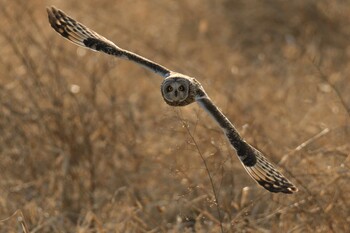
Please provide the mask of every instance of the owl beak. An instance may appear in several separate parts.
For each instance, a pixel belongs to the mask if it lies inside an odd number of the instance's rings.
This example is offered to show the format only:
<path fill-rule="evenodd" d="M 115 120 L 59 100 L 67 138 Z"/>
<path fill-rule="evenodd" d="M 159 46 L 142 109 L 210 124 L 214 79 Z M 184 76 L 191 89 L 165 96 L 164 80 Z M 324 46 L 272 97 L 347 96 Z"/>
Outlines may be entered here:
<path fill-rule="evenodd" d="M 174 92 L 176 98 L 178 94 L 178 91 L 176 90 Z"/>

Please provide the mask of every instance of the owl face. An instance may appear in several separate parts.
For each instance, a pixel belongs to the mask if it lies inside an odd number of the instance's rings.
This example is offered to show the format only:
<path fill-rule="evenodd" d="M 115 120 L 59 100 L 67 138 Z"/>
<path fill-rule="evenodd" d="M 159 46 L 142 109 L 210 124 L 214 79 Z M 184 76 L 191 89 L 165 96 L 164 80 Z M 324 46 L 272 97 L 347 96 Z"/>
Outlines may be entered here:
<path fill-rule="evenodd" d="M 183 106 L 189 104 L 193 102 L 193 97 L 191 94 L 191 83 L 189 79 L 184 77 L 176 77 L 178 76 L 172 77 L 171 76 L 167 78 L 162 82 L 161 89 L 162 95 L 166 103 L 172 106 Z"/>

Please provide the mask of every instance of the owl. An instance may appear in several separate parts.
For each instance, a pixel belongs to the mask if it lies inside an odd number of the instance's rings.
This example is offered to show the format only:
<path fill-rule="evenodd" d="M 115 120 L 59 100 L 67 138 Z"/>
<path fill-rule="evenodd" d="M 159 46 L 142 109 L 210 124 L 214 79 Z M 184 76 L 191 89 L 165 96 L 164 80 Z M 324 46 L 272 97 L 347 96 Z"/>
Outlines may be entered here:
<path fill-rule="evenodd" d="M 100 35 L 72 18 L 62 11 L 52 6 L 47 9 L 49 21 L 53 29 L 65 38 L 77 45 L 114 56 L 122 59 L 129 60 L 142 66 L 156 73 L 164 78 L 161 84 L 161 93 L 164 100 L 168 105 L 176 107 L 186 106 L 195 102 L 208 113 L 223 131 L 229 142 L 235 150 L 240 161 L 247 172 L 256 182 L 270 192 L 291 194 L 299 191 L 293 184 L 278 171 L 272 163 L 268 161 L 262 153 L 244 140 L 231 122 L 213 102 L 209 97 L 201 84 L 194 78 L 171 70 L 165 67 L 139 55 L 119 47 L 111 41 Z"/>

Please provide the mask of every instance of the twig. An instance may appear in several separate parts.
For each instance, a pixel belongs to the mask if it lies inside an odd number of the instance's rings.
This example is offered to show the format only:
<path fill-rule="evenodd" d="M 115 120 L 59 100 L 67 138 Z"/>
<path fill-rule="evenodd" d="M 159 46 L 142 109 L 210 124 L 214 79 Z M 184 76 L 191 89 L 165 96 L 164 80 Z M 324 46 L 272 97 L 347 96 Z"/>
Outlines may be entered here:
<path fill-rule="evenodd" d="M 344 99 L 339 91 L 334 84 L 333 84 L 329 81 L 327 77 L 322 71 L 319 64 L 316 64 L 316 63 L 313 58 L 313 60 L 311 60 L 312 63 L 315 67 L 319 73 L 320 75 L 319 77 L 333 89 L 339 99 L 341 103 L 341 104 L 348 114 L 349 118 L 350 116 L 350 107 L 348 107 Z"/>
<path fill-rule="evenodd" d="M 28 227 L 27 227 L 24 216 L 21 210 L 19 209 L 17 210 L 10 216 L 4 219 L 2 219 L 1 218 L 0 223 L 3 222 L 10 220 L 12 218 L 17 215 L 20 215 L 18 216 L 17 216 L 17 220 L 21 226 L 24 233 L 29 233 Z"/>
<path fill-rule="evenodd" d="M 328 128 L 326 128 L 314 136 L 310 138 L 296 147 L 296 148 L 285 155 L 282 158 L 278 164 L 279 165 L 284 164 L 284 163 L 288 158 L 290 155 L 296 152 L 301 150 L 307 146 L 321 137 L 325 135 L 330 132 L 330 129 Z"/>
<path fill-rule="evenodd" d="M 214 184 L 211 174 L 206 161 L 196 141 L 189 128 L 189 127 L 180 115 L 180 114 L 177 110 L 176 113 L 182 124 L 186 130 L 195 146 L 197 150 L 204 165 L 209 178 L 214 196 L 219 219 L 221 232 L 224 233 L 223 224 L 222 224 L 223 222 L 219 205 L 219 201 Z"/>

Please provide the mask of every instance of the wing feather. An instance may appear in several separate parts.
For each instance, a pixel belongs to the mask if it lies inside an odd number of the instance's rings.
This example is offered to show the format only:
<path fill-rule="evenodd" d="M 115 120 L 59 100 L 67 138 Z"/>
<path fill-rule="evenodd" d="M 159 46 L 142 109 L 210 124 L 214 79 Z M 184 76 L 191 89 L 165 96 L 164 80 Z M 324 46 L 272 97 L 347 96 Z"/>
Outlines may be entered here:
<path fill-rule="evenodd" d="M 240 136 L 238 132 L 230 121 L 226 117 L 216 106 L 209 98 L 203 90 L 201 96 L 197 96 L 196 100 L 199 105 L 209 113 L 212 117 L 220 126 L 223 130 L 225 134 L 232 146 L 236 151 L 239 158 L 243 166 L 247 172 L 256 182 L 269 191 L 274 193 L 280 192 L 284 193 L 291 194 L 299 190 L 286 178 L 278 171 L 272 163 L 268 161 L 266 157 L 258 150 L 249 144 Z"/>
<path fill-rule="evenodd" d="M 53 6 L 47 9 L 49 21 L 53 29 L 57 32 L 62 36 L 70 41 L 75 44 L 95 51 L 99 51 L 104 53 L 135 62 L 156 73 L 160 75 L 165 78 L 169 76 L 171 71 L 168 69 L 154 62 L 139 55 L 126 50 L 122 49 L 109 40 L 72 18 L 62 11 Z"/>

